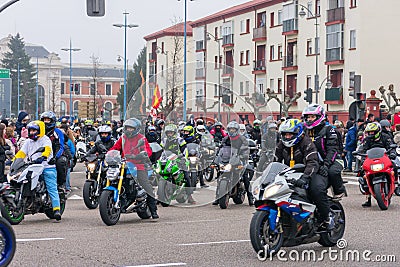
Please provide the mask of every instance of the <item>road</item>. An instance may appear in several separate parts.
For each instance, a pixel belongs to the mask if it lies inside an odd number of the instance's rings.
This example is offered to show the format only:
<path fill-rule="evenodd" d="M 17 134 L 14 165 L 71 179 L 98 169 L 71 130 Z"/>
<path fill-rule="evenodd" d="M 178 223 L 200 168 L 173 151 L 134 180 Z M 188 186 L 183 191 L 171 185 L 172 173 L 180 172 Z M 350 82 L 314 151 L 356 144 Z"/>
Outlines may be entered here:
<path fill-rule="evenodd" d="M 72 174 L 71 182 L 74 189 L 67 203 L 67 208 L 60 222 L 49 220 L 44 214 L 28 215 L 21 224 L 14 226 L 18 240 L 16 254 L 11 266 L 266 266 L 271 264 L 270 260 L 260 261 L 251 246 L 249 239 L 249 226 L 254 208 L 244 205 L 231 204 L 227 210 L 222 210 L 218 207 L 209 205 L 189 208 L 173 207 L 159 207 L 160 219 L 156 222 L 149 220 L 142 220 L 135 214 L 123 214 L 120 221 L 117 225 L 109 227 L 102 222 L 98 209 L 88 210 L 81 199 L 84 180 L 84 168 L 80 164 Z M 334 247 L 338 252 L 331 252 L 331 258 L 327 253 L 323 254 L 322 250 L 326 249 L 315 243 L 292 248 L 284 248 L 286 252 L 280 259 L 274 258 L 272 263 L 276 266 L 312 266 L 394 266 L 392 255 L 400 262 L 400 251 L 397 247 L 400 211 L 400 200 L 395 196 L 388 211 L 380 211 L 375 201 L 370 209 L 360 207 L 365 198 L 359 193 L 354 176 L 349 176 L 345 179 L 350 181 L 347 188 L 350 195 L 342 200 L 346 213 L 346 230 L 344 238 L 347 242 L 347 246 L 341 249 Z M 290 260 L 309 250 L 314 250 L 317 256 L 323 255 L 323 261 L 318 262 Z M 356 249 L 360 256 L 360 261 L 352 260 L 352 254 Z M 388 263 L 379 263 L 375 261 L 380 255 L 382 259 L 393 261 Z M 364 252 L 365 258 L 369 258 L 375 262 L 366 262 L 362 256 Z M 340 258 L 334 260 L 335 255 Z M 196 193 L 195 198 L 200 194 Z"/>

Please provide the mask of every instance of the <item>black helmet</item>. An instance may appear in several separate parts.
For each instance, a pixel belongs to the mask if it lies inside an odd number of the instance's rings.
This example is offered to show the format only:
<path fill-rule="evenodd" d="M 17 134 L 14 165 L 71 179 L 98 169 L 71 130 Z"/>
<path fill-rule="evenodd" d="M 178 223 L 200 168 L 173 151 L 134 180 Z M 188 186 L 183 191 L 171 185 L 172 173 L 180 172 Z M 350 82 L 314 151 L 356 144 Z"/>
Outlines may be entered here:
<path fill-rule="evenodd" d="M 141 124 L 140 120 L 139 120 L 135 118 L 131 118 L 127 120 L 126 120 L 123 125 L 124 134 L 129 138 L 131 138 L 135 136 L 140 132 Z M 129 128 L 133 129 L 134 130 L 127 129 Z"/>
<path fill-rule="evenodd" d="M 55 113 L 51 111 L 47 111 L 43 113 L 42 113 L 39 120 L 44 121 L 45 118 L 47 118 L 51 119 L 51 121 L 47 123 L 45 123 L 45 126 L 46 134 L 50 132 L 55 129 L 57 119 Z"/>

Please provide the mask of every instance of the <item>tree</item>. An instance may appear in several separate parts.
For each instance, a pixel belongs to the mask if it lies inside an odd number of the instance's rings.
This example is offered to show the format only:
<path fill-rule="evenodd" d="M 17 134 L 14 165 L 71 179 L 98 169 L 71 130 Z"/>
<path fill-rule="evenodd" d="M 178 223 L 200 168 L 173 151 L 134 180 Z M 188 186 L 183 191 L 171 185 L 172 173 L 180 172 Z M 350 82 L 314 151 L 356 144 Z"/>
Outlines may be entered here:
<path fill-rule="evenodd" d="M 88 115 L 89 117 L 92 115 L 93 115 L 93 120 L 96 120 L 97 116 L 96 117 L 97 105 L 96 99 L 97 87 L 97 83 L 100 75 L 99 71 L 100 65 L 100 58 L 93 55 L 90 58 L 93 68 L 90 70 L 93 83 L 90 86 L 90 94 L 93 94 L 93 114 Z M 100 93 L 99 96 L 101 96 Z"/>
<path fill-rule="evenodd" d="M 280 105 L 282 113 L 281 111 L 281 113 L 283 117 L 287 117 L 288 115 L 289 109 L 295 101 L 301 97 L 301 92 L 297 92 L 292 98 L 287 94 L 285 94 L 284 99 L 284 101 L 280 100 L 277 95 L 278 94 L 268 88 L 266 91 L 267 96 L 268 94 L 267 104 L 270 100 L 275 99 Z"/>
<path fill-rule="evenodd" d="M 25 70 L 20 72 L 20 109 L 25 109 L 28 113 L 33 114 L 35 113 L 36 105 L 36 88 L 35 90 L 36 82 L 35 78 L 36 73 L 35 68 L 30 62 L 30 57 L 26 53 L 25 48 L 25 44 L 22 38 L 18 32 L 15 36 L 11 36 L 10 42 L 8 43 L 8 47 L 10 51 L 4 53 L 4 57 L 2 60 L 2 67 L 7 69 L 14 70 L 18 70 L 18 62 L 20 70 Z M 18 75 L 17 71 L 11 71 L 12 87 L 12 92 L 11 107 L 12 113 L 16 114 L 20 111 L 17 110 L 18 104 L 18 97 L 17 93 L 18 89 Z"/>
<path fill-rule="evenodd" d="M 252 107 L 253 105 L 254 110 L 254 114 L 256 119 L 259 119 L 260 117 L 259 115 L 260 109 L 268 105 L 268 101 L 266 101 L 264 95 L 261 94 L 257 92 L 254 92 L 251 97 L 245 97 L 246 102 L 251 104 Z M 266 90 L 270 90 L 269 88 Z"/>
<path fill-rule="evenodd" d="M 388 90 L 390 91 L 387 93 L 388 97 L 387 98 L 385 94 L 386 90 L 382 85 L 379 89 L 379 90 L 382 95 L 382 97 L 384 100 L 389 109 L 389 113 L 391 114 L 395 114 L 396 112 L 396 107 L 399 106 L 400 106 L 400 101 L 397 97 L 395 91 L 394 93 L 394 88 L 393 84 L 390 84 Z M 392 104 L 391 106 L 390 99 L 391 98 L 393 98 L 394 102 L 393 106 Z"/>

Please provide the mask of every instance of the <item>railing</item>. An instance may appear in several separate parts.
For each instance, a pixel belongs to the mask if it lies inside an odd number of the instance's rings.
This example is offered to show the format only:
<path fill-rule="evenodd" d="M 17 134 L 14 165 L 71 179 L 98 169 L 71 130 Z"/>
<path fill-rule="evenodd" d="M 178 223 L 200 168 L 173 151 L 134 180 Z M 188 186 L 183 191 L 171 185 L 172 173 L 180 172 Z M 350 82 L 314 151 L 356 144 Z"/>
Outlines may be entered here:
<path fill-rule="evenodd" d="M 259 28 L 254 28 L 253 31 L 253 39 L 266 38 L 266 29 L 265 27 L 261 27 Z"/>
<path fill-rule="evenodd" d="M 196 69 L 196 76 L 194 77 L 198 78 L 201 77 L 205 77 L 205 75 L 204 68 L 198 68 L 200 69 Z"/>
<path fill-rule="evenodd" d="M 297 66 L 297 56 L 293 55 L 288 55 L 283 58 L 283 67 L 288 67 Z"/>
<path fill-rule="evenodd" d="M 230 35 L 224 35 L 223 38 L 223 45 L 232 44 L 234 43 L 234 38 L 233 34 L 228 34 Z"/>
<path fill-rule="evenodd" d="M 265 70 L 266 68 L 265 59 L 257 59 L 259 60 L 254 60 L 253 63 L 253 70 Z"/>
<path fill-rule="evenodd" d="M 343 100 L 343 91 L 342 87 L 337 87 L 333 88 L 329 88 L 331 89 L 326 88 L 325 91 L 325 101 L 338 101 Z"/>
<path fill-rule="evenodd" d="M 196 50 L 203 50 L 204 48 L 204 41 L 202 40 L 200 41 L 196 41 Z"/>
<path fill-rule="evenodd" d="M 330 61 L 343 60 L 343 48 L 333 48 L 331 49 L 326 49 L 326 61 L 328 62 Z"/>
<path fill-rule="evenodd" d="M 341 8 L 330 9 L 332 10 L 327 10 L 327 22 L 338 21 L 344 21 L 345 19 L 345 11 L 344 7 L 339 7 Z"/>
<path fill-rule="evenodd" d="M 292 18 L 294 19 L 291 19 L 283 21 L 283 32 L 287 32 L 291 31 L 298 30 L 298 19 L 296 18 Z"/>

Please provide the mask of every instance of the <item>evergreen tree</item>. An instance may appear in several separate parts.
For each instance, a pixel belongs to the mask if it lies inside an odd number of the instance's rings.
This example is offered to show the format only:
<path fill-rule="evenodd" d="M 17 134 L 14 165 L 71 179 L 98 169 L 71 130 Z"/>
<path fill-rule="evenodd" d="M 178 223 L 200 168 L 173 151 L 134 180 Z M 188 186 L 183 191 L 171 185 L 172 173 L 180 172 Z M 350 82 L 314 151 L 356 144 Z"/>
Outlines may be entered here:
<path fill-rule="evenodd" d="M 20 109 L 25 110 L 30 114 L 35 114 L 36 104 L 36 88 L 35 90 L 36 82 L 35 77 L 36 73 L 35 68 L 30 62 L 30 57 L 26 54 L 25 47 L 25 42 L 18 32 L 16 35 L 11 37 L 8 47 L 10 51 L 6 52 L 1 63 L 2 67 L 11 70 L 10 74 L 12 81 L 11 113 L 18 115 L 17 105 L 18 95 L 18 64 L 19 62 L 20 76 Z"/>

